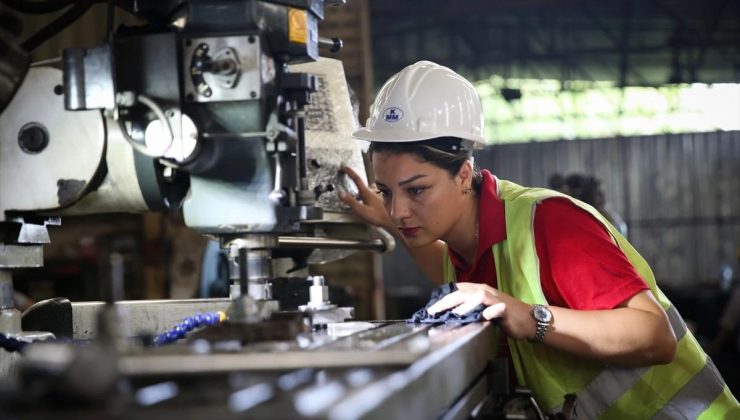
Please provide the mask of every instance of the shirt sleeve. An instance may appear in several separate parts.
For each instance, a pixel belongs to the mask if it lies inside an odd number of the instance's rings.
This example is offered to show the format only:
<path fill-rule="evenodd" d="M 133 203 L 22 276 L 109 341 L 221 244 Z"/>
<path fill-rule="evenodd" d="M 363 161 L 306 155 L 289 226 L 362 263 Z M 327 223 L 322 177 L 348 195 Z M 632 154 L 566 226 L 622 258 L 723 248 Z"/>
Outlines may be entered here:
<path fill-rule="evenodd" d="M 562 198 L 553 198 L 545 200 L 537 206 L 534 221 L 535 245 L 540 263 L 540 276 L 543 291 L 548 302 L 552 305 L 582 310 L 612 309 L 638 293 L 649 288 L 622 251 L 613 241 L 605 227 L 588 212 L 578 207 L 569 200 Z"/>

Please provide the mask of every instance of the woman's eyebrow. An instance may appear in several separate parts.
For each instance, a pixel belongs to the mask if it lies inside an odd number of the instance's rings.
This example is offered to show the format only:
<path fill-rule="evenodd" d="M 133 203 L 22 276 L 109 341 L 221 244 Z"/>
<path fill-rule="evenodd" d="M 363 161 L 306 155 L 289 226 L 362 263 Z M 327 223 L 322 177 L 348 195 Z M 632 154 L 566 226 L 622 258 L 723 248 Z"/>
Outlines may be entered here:
<path fill-rule="evenodd" d="M 399 186 L 403 186 L 404 185 L 412 182 L 416 180 L 428 176 L 424 174 L 420 174 L 411 177 L 398 183 Z"/>

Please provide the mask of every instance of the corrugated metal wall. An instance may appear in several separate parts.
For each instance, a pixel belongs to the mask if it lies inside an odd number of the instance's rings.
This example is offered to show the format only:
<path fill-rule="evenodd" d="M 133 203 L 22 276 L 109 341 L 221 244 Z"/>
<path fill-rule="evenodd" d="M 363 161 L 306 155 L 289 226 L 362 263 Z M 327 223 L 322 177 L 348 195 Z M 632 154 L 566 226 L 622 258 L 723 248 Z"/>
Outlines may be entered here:
<path fill-rule="evenodd" d="M 541 142 L 491 146 L 477 154 L 477 164 L 500 177 L 528 186 L 547 186 L 549 177 L 556 172 L 565 175 L 575 172 L 594 175 L 600 179 L 609 205 L 623 216 L 629 227 L 629 239 L 651 265 L 659 282 L 673 286 L 695 285 L 699 283 L 717 283 L 722 264 L 731 264 L 736 278 L 740 275 L 736 254 L 740 245 L 740 132 L 706 133 L 592 140 Z"/>

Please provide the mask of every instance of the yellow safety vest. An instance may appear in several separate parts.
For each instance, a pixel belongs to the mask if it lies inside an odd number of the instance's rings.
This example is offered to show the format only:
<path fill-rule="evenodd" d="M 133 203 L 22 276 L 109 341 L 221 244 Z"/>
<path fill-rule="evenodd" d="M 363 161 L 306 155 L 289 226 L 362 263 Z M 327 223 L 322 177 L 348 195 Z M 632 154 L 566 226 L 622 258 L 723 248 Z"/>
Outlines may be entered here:
<path fill-rule="evenodd" d="M 711 360 L 704 352 L 674 307 L 657 286 L 652 272 L 647 263 L 623 236 L 594 208 L 580 201 L 554 191 L 537 188 L 525 188 L 506 180 L 497 180 L 499 198 L 504 201 L 507 239 L 492 246 L 499 290 L 530 304 L 547 304 L 540 284 L 539 263 L 534 242 L 533 222 L 536 204 L 549 197 L 565 197 L 589 213 L 606 226 L 615 241 L 647 284 L 655 297 L 667 314 L 678 342 L 675 358 L 670 364 L 635 368 L 613 366 L 580 358 L 544 345 L 531 343 L 525 340 L 508 339 L 512 358 L 519 384 L 531 388 L 539 405 L 548 412 L 559 412 L 566 394 L 577 394 L 577 418 L 594 419 L 646 419 L 650 418 L 667 419 L 740 419 L 740 405 L 730 391 Z M 446 281 L 454 281 L 455 273 L 447 254 L 444 263 Z"/>

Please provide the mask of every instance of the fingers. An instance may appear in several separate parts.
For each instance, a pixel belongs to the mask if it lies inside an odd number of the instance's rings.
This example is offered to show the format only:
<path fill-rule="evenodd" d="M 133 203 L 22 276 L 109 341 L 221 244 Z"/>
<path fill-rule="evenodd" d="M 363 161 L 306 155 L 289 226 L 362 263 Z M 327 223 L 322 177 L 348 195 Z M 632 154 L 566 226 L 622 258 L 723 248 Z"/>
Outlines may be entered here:
<path fill-rule="evenodd" d="M 344 191 L 340 191 L 338 194 L 339 198 L 342 202 L 350 207 L 357 215 L 366 220 L 370 220 L 371 216 L 367 207 L 350 194 Z"/>
<path fill-rule="evenodd" d="M 484 318 L 488 320 L 501 317 L 506 312 L 506 305 L 498 300 L 495 295 L 496 290 L 486 285 L 471 283 L 457 283 L 458 290 L 444 297 L 426 310 L 431 315 L 455 308 L 453 312 L 458 315 L 464 315 L 475 309 L 482 304 L 488 306 L 482 313 Z"/>
<path fill-rule="evenodd" d="M 359 201 L 353 196 L 342 189 L 340 189 L 338 193 L 338 196 L 340 200 L 341 201 L 345 204 L 349 206 L 354 210 L 357 211 L 359 206 L 361 205 Z"/>
<path fill-rule="evenodd" d="M 489 320 L 502 317 L 506 310 L 506 303 L 500 302 L 487 307 L 482 313 L 483 319 Z"/>
<path fill-rule="evenodd" d="M 456 283 L 456 285 L 458 290 L 464 292 L 474 292 L 478 290 L 484 290 L 488 292 L 493 292 L 496 290 L 491 287 L 485 284 L 465 282 Z"/>
<path fill-rule="evenodd" d="M 351 167 L 343 165 L 341 165 L 339 169 L 339 173 L 344 173 L 351 177 L 353 180 L 359 178 L 358 174 Z"/>
<path fill-rule="evenodd" d="M 449 294 L 444 297 L 427 309 L 427 312 L 432 315 L 436 314 L 436 313 L 445 311 L 455 307 L 463 303 L 467 297 L 466 294 L 459 291 L 454 292 Z"/>
<path fill-rule="evenodd" d="M 346 191 L 340 186 L 338 193 L 340 200 L 345 204 L 349 206 L 356 212 L 360 212 L 361 203 L 354 197 Z M 352 168 L 345 166 L 340 167 L 339 172 L 348 175 L 352 181 L 356 184 L 360 192 L 361 197 L 363 188 L 367 188 L 363 181 L 355 171 Z"/>
<path fill-rule="evenodd" d="M 473 310 L 479 305 L 483 303 L 485 296 L 484 291 L 480 290 L 471 295 L 461 304 L 456 307 L 452 312 L 458 315 L 465 315 Z"/>
<path fill-rule="evenodd" d="M 363 179 L 351 168 L 346 166 L 342 166 L 339 170 L 340 172 L 345 174 L 350 177 L 350 178 L 358 188 L 361 197 L 365 197 L 367 193 L 372 193 L 368 187 Z"/>

